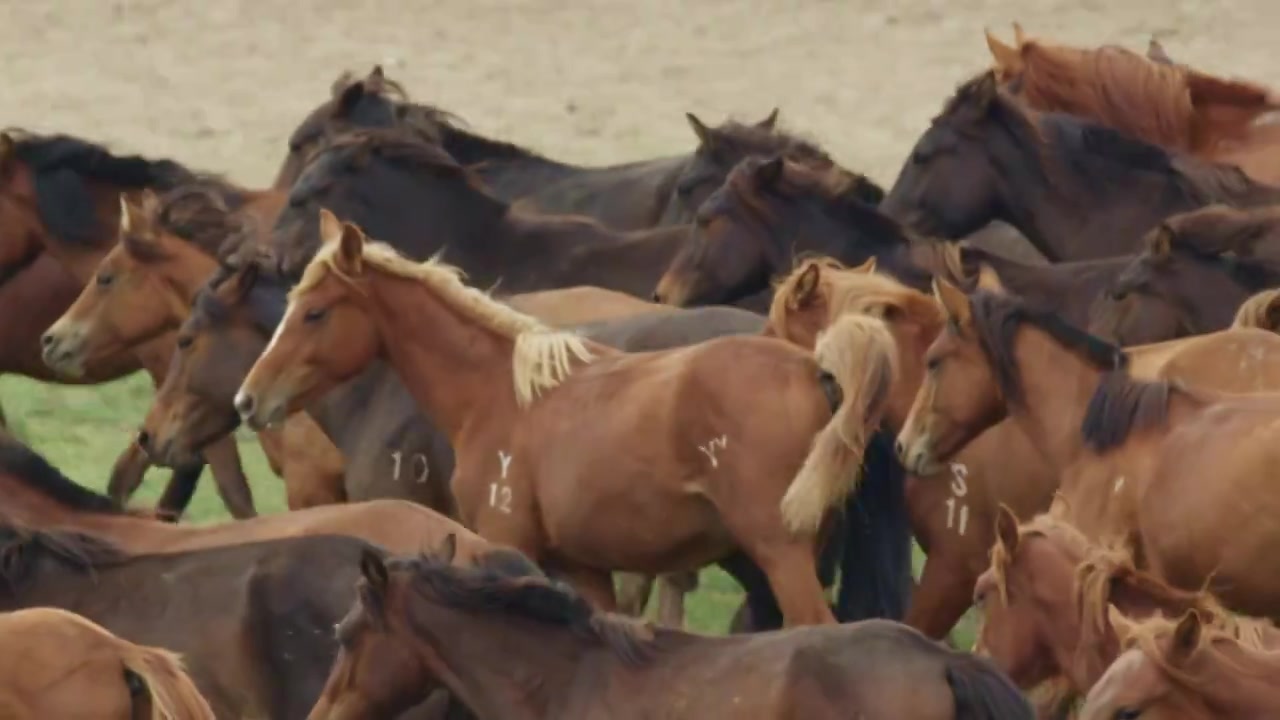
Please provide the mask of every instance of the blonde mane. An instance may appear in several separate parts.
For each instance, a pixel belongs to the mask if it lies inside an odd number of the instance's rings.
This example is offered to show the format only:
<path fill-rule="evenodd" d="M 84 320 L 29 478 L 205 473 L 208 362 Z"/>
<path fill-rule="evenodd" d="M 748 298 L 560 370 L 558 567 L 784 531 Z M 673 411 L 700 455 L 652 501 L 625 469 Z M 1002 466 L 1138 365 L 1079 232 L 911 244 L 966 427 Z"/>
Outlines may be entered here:
<path fill-rule="evenodd" d="M 1232 328 L 1258 328 L 1275 332 L 1280 331 L 1280 326 L 1277 322 L 1276 312 L 1280 309 L 1280 289 L 1268 289 L 1255 294 L 1243 301 L 1237 311 L 1232 324 Z"/>
<path fill-rule="evenodd" d="M 1200 611 L 1201 631 L 1195 648 L 1191 648 L 1191 656 L 1205 653 L 1214 655 L 1217 663 L 1226 665 L 1231 674 L 1266 679 L 1273 678 L 1280 669 L 1280 653 L 1267 646 L 1275 643 L 1276 629 L 1274 625 L 1263 619 L 1234 616 L 1229 613 L 1208 617 Z M 1116 628 L 1125 650 L 1137 648 L 1171 680 L 1192 691 L 1201 693 L 1213 690 L 1212 679 L 1197 677 L 1189 672 L 1183 663 L 1170 662 L 1169 656 L 1169 640 L 1179 623 L 1179 619 L 1154 616 L 1143 620 L 1130 622 L 1126 628 Z M 1224 652 L 1223 645 L 1235 646 L 1241 651 L 1236 659 Z"/>
<path fill-rule="evenodd" d="M 911 317 L 941 323 L 943 319 L 942 310 L 930 296 L 915 290 L 884 274 L 848 268 L 832 258 L 821 257 L 802 260 L 792 272 L 778 282 L 769 311 L 769 322 L 784 338 L 793 314 L 801 311 L 794 299 L 803 274 L 813 265 L 819 267 L 819 278 L 815 294 L 819 300 L 818 305 L 827 308 L 826 326 L 843 314 L 864 314 L 884 319 L 888 308 L 896 308 Z"/>
<path fill-rule="evenodd" d="M 386 243 L 366 240 L 362 246 L 362 261 L 364 269 L 372 269 L 400 278 L 417 281 L 429 287 L 438 298 L 464 316 L 502 336 L 513 341 L 513 381 L 517 402 L 522 407 L 528 406 L 544 391 L 555 388 L 572 373 L 574 362 L 591 362 L 593 356 L 584 339 L 575 333 L 555 330 L 493 298 L 487 293 L 464 283 L 462 270 L 433 258 L 419 264 L 408 260 Z M 340 242 L 329 242 L 324 244 L 305 269 L 299 282 L 290 292 L 290 302 L 311 290 L 331 273 L 360 290 L 357 280 L 343 272 L 339 264 Z"/>

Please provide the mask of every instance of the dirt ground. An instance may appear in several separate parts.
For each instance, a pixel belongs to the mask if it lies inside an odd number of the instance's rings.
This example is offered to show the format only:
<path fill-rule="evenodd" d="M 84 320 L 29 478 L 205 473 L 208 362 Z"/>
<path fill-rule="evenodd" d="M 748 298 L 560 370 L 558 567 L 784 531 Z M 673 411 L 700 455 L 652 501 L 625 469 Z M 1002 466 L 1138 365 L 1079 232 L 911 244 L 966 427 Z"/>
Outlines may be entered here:
<path fill-rule="evenodd" d="M 1276 28 L 1280 26 L 1280 3 L 1273 0 L 937 0 L 506 0 L 254 0 L 167 2 L 158 0 L 4 0 L 0 34 L 0 124 L 79 134 L 127 150 L 177 159 L 200 169 L 222 171 L 246 185 L 269 183 L 283 153 L 286 137 L 302 115 L 327 95 L 330 83 L 342 69 L 364 71 L 379 62 L 417 98 L 456 111 L 477 129 L 575 162 L 609 163 L 686 150 L 694 142 L 681 114 L 690 110 L 713 122 L 729 114 L 752 120 L 780 105 L 784 125 L 817 139 L 845 164 L 890 184 L 908 148 L 955 85 L 990 62 L 982 37 L 984 25 L 1010 38 L 1009 21 L 1020 20 L 1029 32 L 1080 44 L 1120 43 L 1139 50 L 1156 33 L 1175 59 L 1218 72 L 1280 84 Z"/>

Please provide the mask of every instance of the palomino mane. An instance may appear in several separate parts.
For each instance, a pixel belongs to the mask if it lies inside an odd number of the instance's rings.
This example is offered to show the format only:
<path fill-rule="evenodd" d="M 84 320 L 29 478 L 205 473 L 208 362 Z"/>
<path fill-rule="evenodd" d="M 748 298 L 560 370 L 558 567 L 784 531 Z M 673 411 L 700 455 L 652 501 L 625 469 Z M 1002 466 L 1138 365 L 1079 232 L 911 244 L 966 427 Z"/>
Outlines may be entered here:
<path fill-rule="evenodd" d="M 122 514 L 122 510 L 109 498 L 94 492 L 70 479 L 53 466 L 41 455 L 20 442 L 0 434 L 0 472 L 30 489 L 74 510 L 95 513 Z"/>
<path fill-rule="evenodd" d="M 1215 664 L 1224 665 L 1234 675 L 1261 678 L 1273 677 L 1280 669 L 1280 653 L 1266 648 L 1266 637 L 1275 633 L 1275 626 L 1263 619 L 1234 617 L 1229 614 L 1207 617 L 1201 613 L 1201 630 L 1196 646 L 1190 650 L 1190 656 L 1213 655 Z M 1128 629 L 1124 644 L 1125 648 L 1137 648 L 1170 680 L 1195 693 L 1215 695 L 1222 691 L 1211 678 L 1198 677 L 1187 669 L 1186 662 L 1171 662 L 1169 658 L 1169 640 L 1178 624 L 1178 620 L 1157 615 L 1134 623 Z M 1223 649 L 1223 645 L 1232 645 L 1240 649 L 1238 653 L 1229 656 Z"/>
<path fill-rule="evenodd" d="M 632 619 L 597 612 L 590 604 L 567 585 L 547 578 L 534 564 L 518 552 L 498 550 L 481 557 L 473 567 L 460 567 L 431 556 L 390 560 L 387 566 L 390 571 L 405 570 L 411 573 L 413 588 L 420 594 L 433 598 L 451 608 L 473 612 L 499 613 L 570 631 L 576 637 L 593 641 L 609 649 L 617 658 L 630 665 L 639 665 L 648 661 L 659 647 L 657 641 L 684 636 L 678 633 L 668 633 Z"/>
<path fill-rule="evenodd" d="M 96 566 L 122 561 L 126 556 L 123 551 L 107 541 L 98 537 L 69 531 L 38 531 L 15 524 L 0 516 L 0 582 L 11 593 L 20 593 L 34 578 L 40 560 L 49 559 L 81 572 L 91 572 Z"/>
<path fill-rule="evenodd" d="M 574 362 L 590 362 L 593 356 L 582 337 L 576 333 L 553 330 L 538 320 L 494 299 L 488 293 L 463 283 L 463 271 L 434 258 L 418 264 L 406 259 L 388 244 L 368 240 L 363 245 L 363 262 L 366 267 L 397 277 L 423 283 L 442 301 L 464 316 L 513 342 L 513 380 L 517 403 L 522 406 L 530 405 L 542 392 L 557 387 L 572 373 Z M 290 293 L 290 301 L 312 289 L 329 274 L 351 281 L 336 264 L 341 245 L 334 242 L 324 244 L 304 271 L 299 282 Z"/>
<path fill-rule="evenodd" d="M 113 185 L 123 190 L 150 188 L 166 190 L 205 178 L 168 159 L 156 161 L 134 155 L 115 155 L 103 146 L 69 135 L 42 135 L 10 127 L 2 133 L 13 139 L 13 156 L 29 167 L 33 177 L 37 209 L 43 222 L 53 234 L 64 242 L 85 245 L 101 239 L 97 234 L 100 229 L 93 195 L 85 184 L 86 180 Z"/>
<path fill-rule="evenodd" d="M 812 266 L 819 267 L 819 280 L 815 291 L 819 300 L 817 304 L 827 309 L 827 322 L 845 313 L 867 314 L 883 318 L 891 308 L 911 318 L 940 326 L 944 322 L 943 313 L 932 298 L 905 285 L 888 275 L 876 272 L 864 272 L 848 268 L 834 259 L 821 257 L 800 260 L 792 272 L 778 282 L 769 311 L 769 323 L 785 336 L 791 314 L 795 309 L 790 301 L 805 272 Z"/>
<path fill-rule="evenodd" d="M 1257 328 L 1275 332 L 1280 331 L 1280 318 L 1277 313 L 1280 309 L 1280 289 L 1272 289 L 1259 292 L 1247 298 L 1239 307 L 1231 325 L 1232 328 Z"/>

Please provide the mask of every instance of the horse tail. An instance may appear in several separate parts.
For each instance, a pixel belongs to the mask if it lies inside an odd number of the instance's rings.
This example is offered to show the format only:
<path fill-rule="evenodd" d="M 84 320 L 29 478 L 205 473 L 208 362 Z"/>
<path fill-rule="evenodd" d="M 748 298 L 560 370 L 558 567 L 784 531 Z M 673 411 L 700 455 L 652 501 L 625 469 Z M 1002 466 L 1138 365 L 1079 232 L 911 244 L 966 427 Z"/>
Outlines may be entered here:
<path fill-rule="evenodd" d="M 162 649 L 144 646 L 121 640 L 121 654 L 124 666 L 142 680 L 150 697 L 152 707 L 151 720 L 215 720 L 215 716 L 210 706 L 185 671 L 182 662 L 176 654 Z"/>
<path fill-rule="evenodd" d="M 1274 332 L 1280 332 L 1280 289 L 1269 289 L 1250 296 L 1239 307 L 1232 323 L 1232 328 L 1257 328 Z"/>
<path fill-rule="evenodd" d="M 946 663 L 945 676 L 954 698 L 955 708 L 954 716 L 956 720 L 1033 720 L 1036 716 L 1030 703 L 1017 687 L 987 659 L 962 653 L 950 653 Z"/>
<path fill-rule="evenodd" d="M 870 435 L 878 426 L 886 408 L 896 373 L 897 351 L 895 342 L 883 320 L 868 315 L 847 314 L 840 317 L 819 335 L 813 355 L 825 375 L 817 379 L 821 383 L 833 378 L 842 396 L 830 421 L 815 437 L 808 455 L 781 501 L 782 518 L 792 532 L 816 532 L 830 509 L 843 501 L 856 487 L 863 454 Z"/>

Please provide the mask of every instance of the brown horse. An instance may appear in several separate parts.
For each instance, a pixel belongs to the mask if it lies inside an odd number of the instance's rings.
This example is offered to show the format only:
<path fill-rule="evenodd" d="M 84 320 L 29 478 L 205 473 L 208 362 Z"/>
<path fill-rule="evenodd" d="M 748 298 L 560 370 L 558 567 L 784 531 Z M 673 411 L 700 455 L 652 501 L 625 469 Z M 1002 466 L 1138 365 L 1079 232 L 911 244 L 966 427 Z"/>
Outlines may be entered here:
<path fill-rule="evenodd" d="M 1089 331 L 1121 344 L 1158 341 L 1219 330 L 1232 325 L 1233 313 L 1251 294 L 1280 285 L 1280 211 L 1275 207 L 1236 209 L 1216 205 L 1168 218 L 1146 235 L 1144 251 L 1132 259 L 1094 306 Z"/>
<path fill-rule="evenodd" d="M 834 367 L 831 359 L 862 337 L 864 323 L 851 323 L 830 334 L 816 356 L 765 338 L 723 338 L 677 350 L 629 355 L 547 327 L 462 284 L 456 270 L 433 260 L 417 266 L 325 211 L 322 221 L 326 243 L 291 294 L 289 308 L 273 339 L 237 394 L 236 407 L 252 428 L 277 422 L 382 356 L 394 367 L 419 403 L 446 432 L 458 458 L 452 482 L 462 519 L 469 525 L 563 571 L 604 609 L 614 604 L 609 569 L 655 572 L 691 570 L 741 547 L 766 573 L 788 624 L 831 621 L 814 570 L 815 540 L 830 507 L 845 498 L 866 441 L 861 428 L 845 422 L 873 412 L 878 393 L 861 393 L 868 407 L 852 408 L 838 398 L 833 388 L 890 383 L 891 360 L 860 368 Z M 784 432 L 761 437 L 741 419 L 776 416 L 788 417 Z M 597 407 L 606 394 L 629 413 L 598 417 L 581 409 Z M 640 426 L 668 427 L 657 445 L 637 441 Z M 558 452 L 554 462 L 540 451 L 546 447 L 578 447 L 577 453 Z M 776 392 L 735 392 L 738 381 Z M 735 383 L 724 384 L 723 362 L 735 366 Z M 414 313 L 386 313 L 388 307 L 415 308 Z M 473 413 L 485 408 L 483 424 Z M 431 337 L 426 346 L 412 339 Z"/>
<path fill-rule="evenodd" d="M 1107 125 L 1131 136 L 1175 151 L 1192 153 L 1209 160 L 1236 164 L 1257 180 L 1274 183 L 1280 179 L 1280 148 L 1274 147 L 1280 138 L 1273 128 L 1255 124 L 1261 116 L 1280 108 L 1280 93 L 1258 84 L 1215 76 L 1181 65 L 1157 62 L 1119 46 L 1085 49 L 1063 46 L 1025 37 L 1017 26 L 1016 46 L 1009 46 L 987 32 L 987 42 L 1002 86 L 1037 111 L 1066 113 Z"/>
<path fill-rule="evenodd" d="M 553 160 L 520 146 L 483 137 L 465 129 L 452 113 L 410 101 L 402 86 L 388 79 L 377 65 L 363 80 L 345 73 L 332 85 L 332 98 L 316 108 L 291 135 L 288 154 L 275 185 L 286 190 L 303 170 L 308 156 L 332 137 L 357 129 L 400 127 L 441 148 L 463 165 L 470 167 L 497 197 L 526 209 L 552 214 L 587 215 L 614 229 L 624 231 L 687 223 L 700 200 L 711 191 L 736 160 L 749 155 L 782 155 L 830 162 L 820 150 L 804 140 L 777 129 L 777 109 L 757 124 L 729 120 L 717 127 L 709 127 L 690 114 L 688 119 L 700 143 L 695 153 L 605 167 L 583 167 Z"/>
<path fill-rule="evenodd" d="M 124 218 L 120 241 L 104 256 L 95 273 L 95 282 L 87 284 L 77 299 L 44 335 L 45 350 L 63 366 L 94 367 L 110 362 L 156 339 L 174 337 L 201 287 L 219 264 L 207 250 L 240 233 L 253 231 L 242 219 L 232 216 L 217 194 L 205 188 L 185 187 L 158 199 L 144 192 L 140 208 L 127 201 L 122 210 Z M 284 479 L 289 508 L 294 509 L 345 500 L 342 455 L 306 415 L 291 418 L 282 432 L 268 431 L 259 436 L 273 470 Z M 112 476 L 109 494 L 122 503 L 131 496 L 140 477 Z M 155 452 L 145 430 L 138 437 L 139 445 L 158 461 L 168 462 L 166 454 Z"/>
<path fill-rule="evenodd" d="M 186 673 L 179 658 L 166 650 L 139 645 L 122 639 L 93 622 L 75 614 L 53 608 L 37 608 L 0 614 L 0 637 L 4 638 L 6 651 L 0 661 L 0 717 L 22 720 L 26 718 L 100 718 L 104 720 L 214 720 L 214 713 Z"/>
<path fill-rule="evenodd" d="M 997 219 L 1011 223 L 1045 256 L 1054 262 L 1112 257 L 1134 251 L 1143 234 L 1170 215 L 1217 203 L 1245 207 L 1280 202 L 1280 189 L 1253 181 L 1236 167 L 1212 164 L 1177 154 L 1068 115 L 1033 113 L 998 88 L 995 73 L 987 72 L 961 86 L 917 142 L 880 209 L 924 235 L 959 239 Z"/>
<path fill-rule="evenodd" d="M 318 697 L 338 649 L 331 630 L 352 604 L 359 558 L 383 552 L 354 538 L 331 536 L 293 538 L 158 555 L 132 555 L 96 537 L 74 533 L 34 531 L 0 521 L 0 612 L 44 606 L 75 612 L 130 642 L 166 648 L 183 656 L 191 678 L 218 717 L 304 718 Z"/>
<path fill-rule="evenodd" d="M 1008 296 L 982 292 L 967 296 L 943 281 L 937 290 L 949 322 L 925 355 L 930 370 L 899 436 L 899 453 L 908 469 L 927 472 L 1006 415 L 1032 438 L 1051 466 L 1060 472 L 1069 519 L 1093 539 L 1120 538 L 1132 544 L 1142 565 L 1177 587 L 1198 588 L 1208 584 L 1232 609 L 1255 616 L 1280 617 L 1280 592 L 1267 568 L 1276 561 L 1267 549 L 1276 532 L 1268 518 L 1277 498 L 1268 492 L 1267 471 L 1280 394 L 1228 395 L 1188 387 L 1180 382 L 1143 382 L 1125 373 L 1126 355 L 1118 348 L 1065 324 L 1053 314 L 1036 311 Z M 1240 357 L 1210 359 L 1206 368 L 1220 376 L 1252 377 L 1258 389 L 1267 390 L 1266 350 Z M 1251 497 L 1249 512 L 1240 512 L 1237 497 Z M 1276 336 L 1254 330 L 1262 343 Z"/>
<path fill-rule="evenodd" d="M 979 718 L 1010 720 L 1034 717 L 1023 696 L 984 660 L 949 650 L 896 623 L 881 621 L 783 631 L 747 637 L 711 638 L 657 628 L 598 613 L 585 599 L 548 580 L 520 556 L 499 558 L 470 570 L 450 569 L 447 549 L 437 557 L 384 561 L 375 555 L 362 559 L 357 601 L 337 629 L 342 649 L 310 720 L 338 720 L 387 716 L 420 699 L 435 682 L 442 682 L 482 719 L 580 718 L 586 720 L 645 718 L 865 718 L 869 720 Z M 528 683 L 536 678 L 538 693 L 529 693 Z"/>
<path fill-rule="evenodd" d="M 7 318 L 39 313 L 55 315 L 65 309 L 65 304 L 35 308 L 34 301 L 63 297 L 68 304 L 78 290 L 91 280 L 97 263 L 115 241 L 120 223 L 120 195 L 148 188 L 165 190 L 192 183 L 207 182 L 225 186 L 214 178 L 200 176 L 171 161 L 154 161 L 136 156 L 116 156 L 100 145 L 64 135 L 44 136 L 11 130 L 0 134 L 0 227 L 5 227 L 6 244 L 17 238 L 59 262 L 76 285 L 72 292 L 62 277 L 45 272 L 42 279 L 58 281 L 63 293 L 53 294 L 59 285 L 40 289 L 32 295 L 17 292 L 16 283 L 35 271 L 35 265 L 15 278 L 2 299 L 15 303 L 4 312 Z M 232 514 L 241 518 L 254 514 L 252 499 L 235 444 L 229 440 L 208 449 L 204 455 L 211 460 L 218 489 Z M 164 510 L 181 512 L 194 489 L 201 466 L 195 465 L 176 473 L 160 504 Z M 143 366 L 155 380 L 163 377 L 168 358 L 167 348 L 159 341 L 139 349 L 127 370 Z M 132 442 L 117 466 L 133 468 L 139 475 L 145 468 L 145 457 Z M 39 335 L 12 337 L 17 343 L 5 349 L 20 356 L 30 354 Z M 27 331 L 36 330 L 21 319 L 14 326 Z M 109 375 L 125 370 L 122 364 L 110 369 Z"/>
<path fill-rule="evenodd" d="M 928 557 L 906 621 L 934 637 L 945 635 L 970 605 L 974 580 L 987 568 L 996 514 L 1002 503 L 1012 508 L 1020 517 L 1029 518 L 1046 509 L 1059 485 L 1059 476 L 1025 432 L 1011 422 L 1002 422 L 970 442 L 940 471 L 907 477 L 907 495 L 913 531 Z M 861 313 L 884 320 L 897 347 L 897 379 L 890 393 L 884 420 L 889 431 L 901 431 L 919 389 L 929 373 L 923 359 L 929 346 L 946 325 L 946 315 L 932 298 L 876 272 L 871 262 L 855 270 L 843 270 L 826 260 L 807 260 L 779 285 L 768 328 L 770 333 L 809 348 L 823 329 L 844 313 Z M 1260 332 L 1226 332 L 1208 336 L 1128 349 L 1132 372 L 1139 377 L 1183 381 L 1229 393 L 1280 388 L 1280 342 Z M 1223 368 L 1256 362 L 1257 356 L 1265 359 L 1255 372 L 1223 372 Z M 880 353 L 874 348 L 864 347 L 865 352 Z"/>
<path fill-rule="evenodd" d="M 1125 717 L 1141 717 L 1145 719 L 1248 720 L 1273 716 L 1280 705 L 1276 684 L 1280 677 L 1280 666 L 1274 644 L 1266 645 L 1205 622 L 1194 610 L 1177 621 L 1156 617 L 1136 624 L 1113 612 L 1112 619 L 1127 649 L 1090 692 L 1081 712 L 1081 720 L 1107 720 Z"/>

